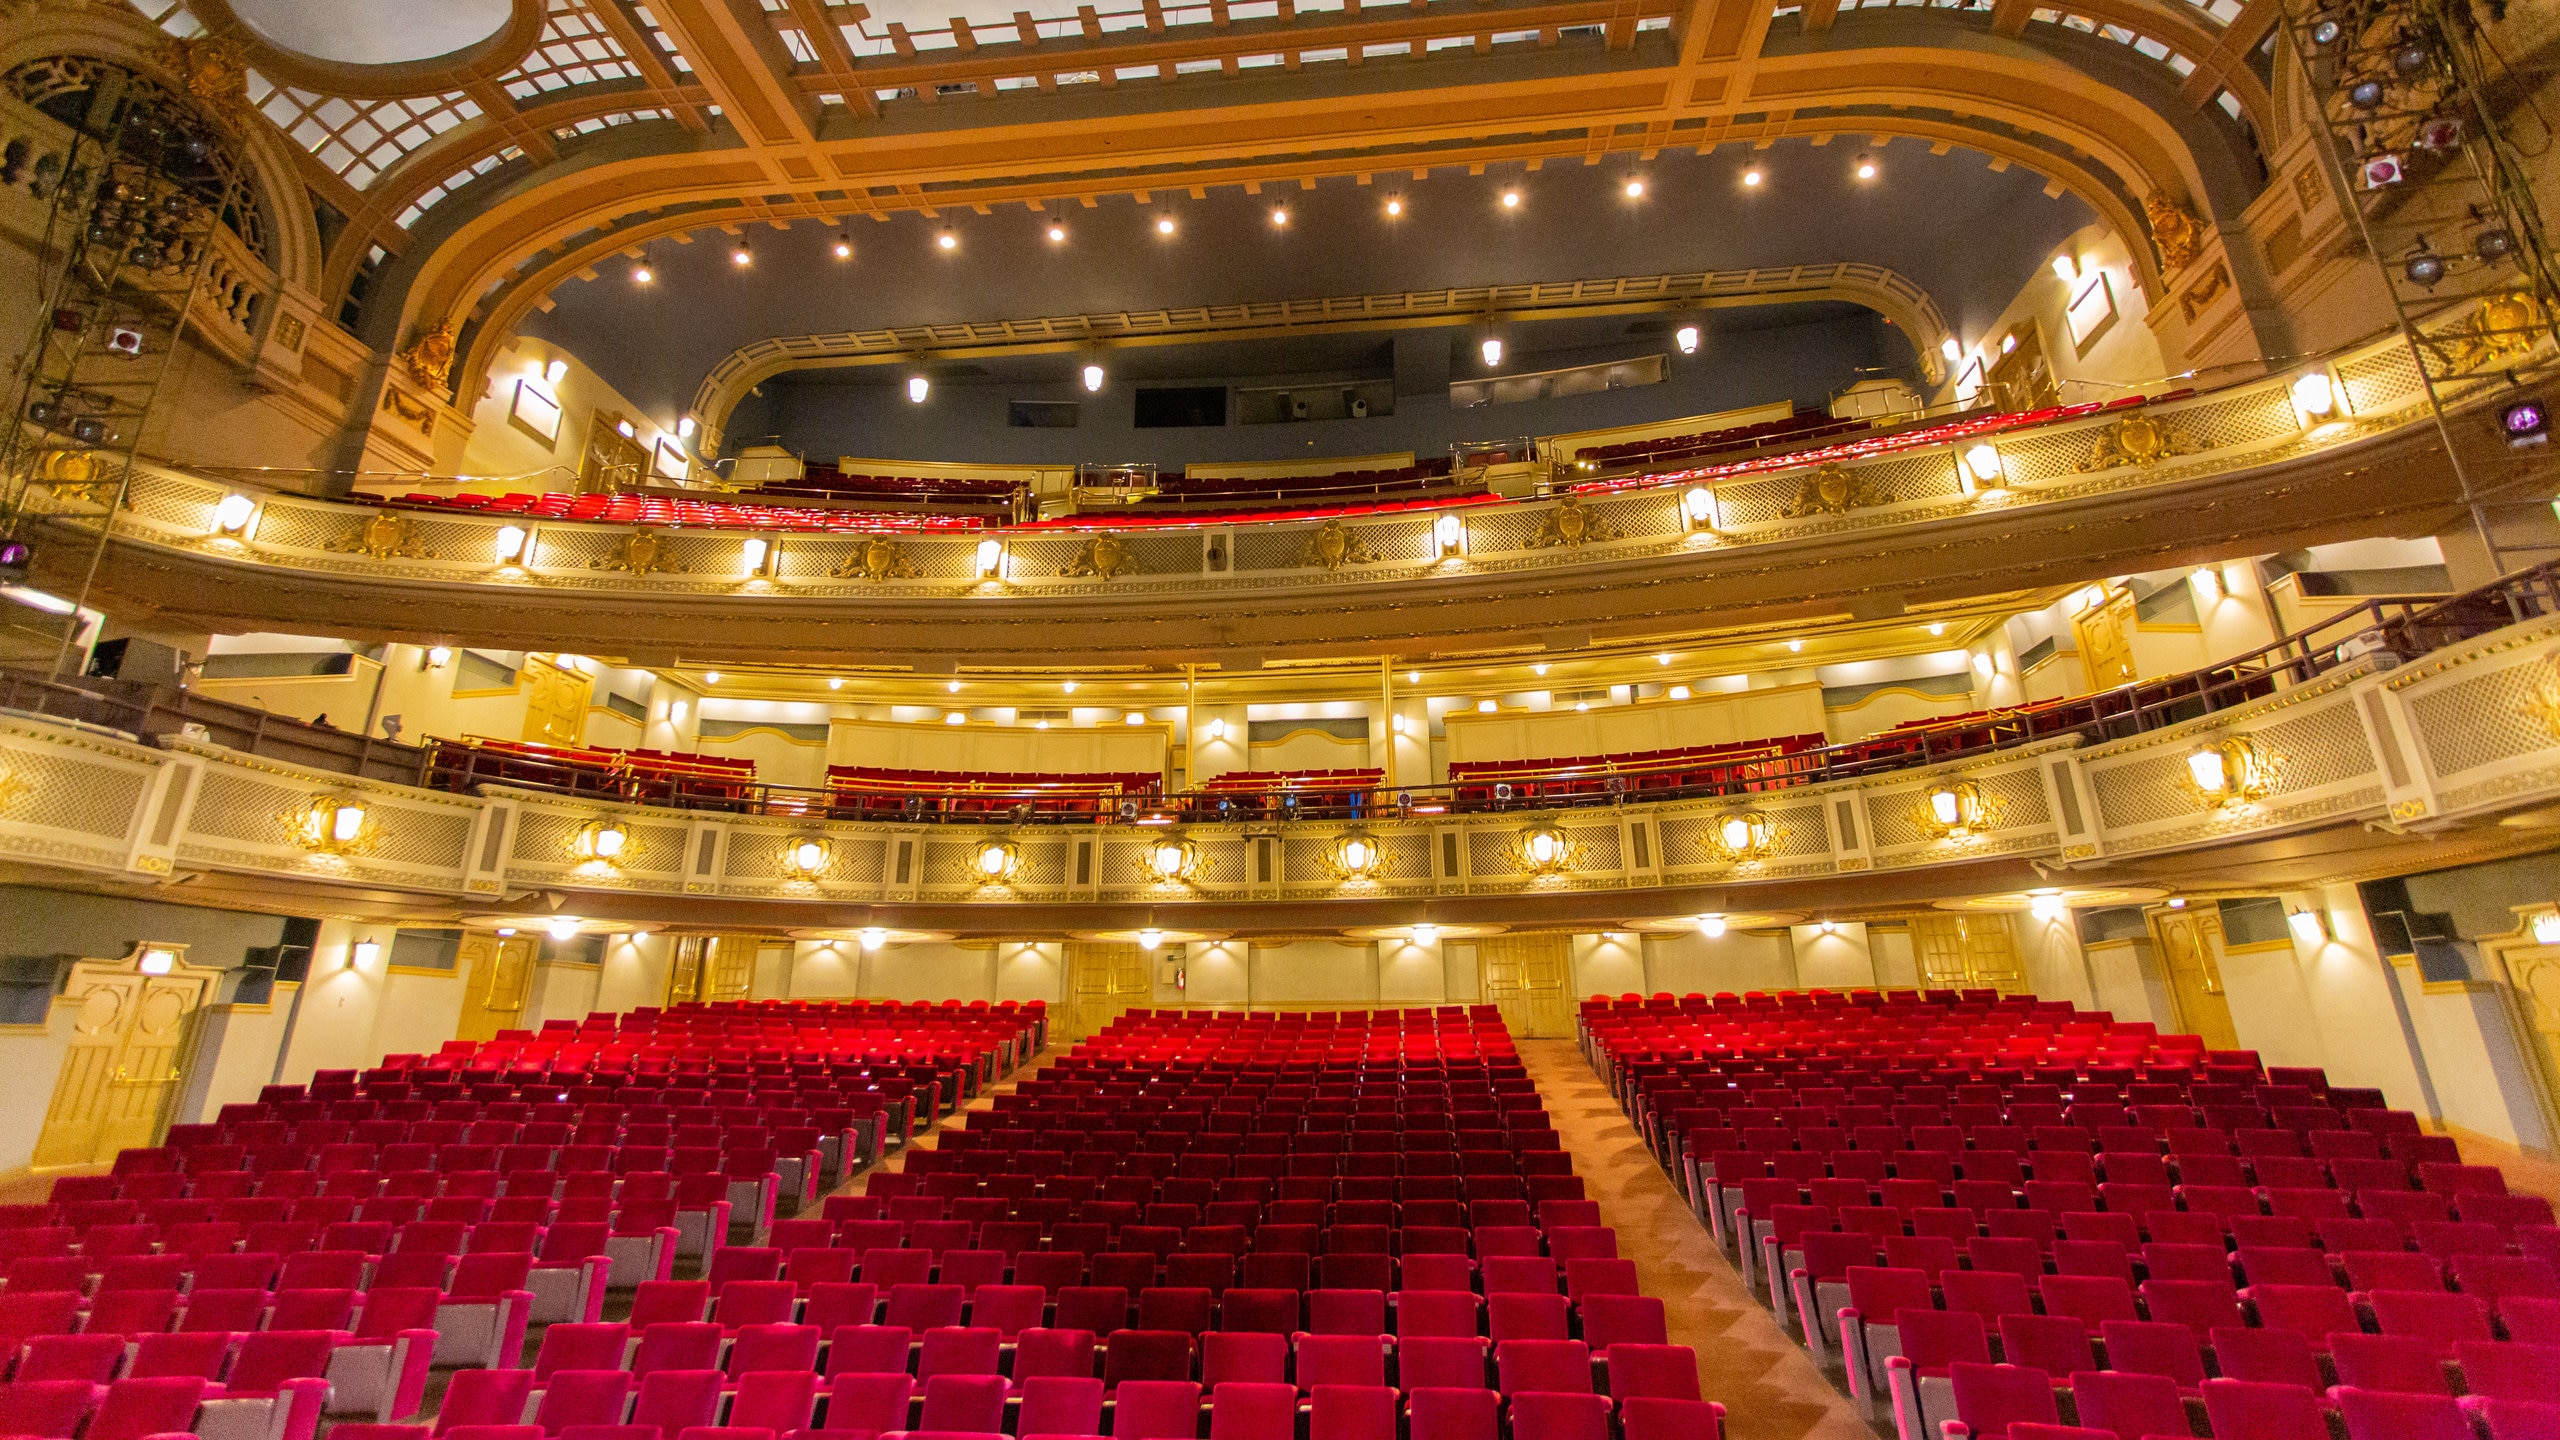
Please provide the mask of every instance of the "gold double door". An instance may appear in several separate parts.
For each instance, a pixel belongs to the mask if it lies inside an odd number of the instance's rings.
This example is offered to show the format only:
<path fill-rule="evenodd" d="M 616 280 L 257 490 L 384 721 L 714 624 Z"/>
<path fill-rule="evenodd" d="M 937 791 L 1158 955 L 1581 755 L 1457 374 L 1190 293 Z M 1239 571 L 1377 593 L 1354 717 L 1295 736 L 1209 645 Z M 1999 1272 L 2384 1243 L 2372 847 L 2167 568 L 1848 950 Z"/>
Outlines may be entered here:
<path fill-rule="evenodd" d="M 2090 691 L 2110 689 L 2133 682 L 2138 677 L 2131 644 L 2131 632 L 2135 619 L 2135 598 L 2127 591 L 2113 591 L 2105 602 L 2082 611 L 2072 619 Z"/>
<path fill-rule="evenodd" d="M 1481 998 L 1497 1007 L 1514 1038 L 1561 1038 L 1573 1035 L 1570 977 L 1570 936 L 1531 934 L 1489 937 L 1475 941 Z"/>
<path fill-rule="evenodd" d="M 1063 1038 L 1081 1038 L 1099 1032 L 1130 1009 L 1151 1003 L 1154 991 L 1154 960 L 1136 944 L 1123 942 L 1070 942 L 1065 947 L 1067 978 L 1067 1034 Z"/>
<path fill-rule="evenodd" d="M 519 671 L 519 683 L 527 699 L 521 740 L 557 746 L 582 746 L 593 683 L 587 675 L 559 664 L 548 656 L 525 655 Z"/>
<path fill-rule="evenodd" d="M 219 972 L 189 966 L 164 946 L 148 949 L 173 956 L 167 974 L 145 974 L 140 967 L 144 949 L 120 961 L 85 960 L 75 963 L 63 996 L 76 1009 L 71 1038 L 30 1162 L 39 1169 L 110 1162 L 122 1148 L 155 1146 L 166 1132 L 192 1052 L 196 1016 L 208 999 Z"/>
<path fill-rule="evenodd" d="M 678 936 L 670 968 L 667 1004 L 695 1001 L 726 1001 L 751 998 L 757 959 L 767 940 L 757 935 Z"/>
<path fill-rule="evenodd" d="M 2183 909 L 2151 911 L 2147 916 L 2177 1016 L 2175 1029 L 2201 1037 L 2210 1049 L 2239 1049 L 2219 964 L 2227 943 L 2217 909 L 2209 905 L 2195 905 Z"/>
<path fill-rule="evenodd" d="M 1965 914 L 1931 910 L 1908 917 L 1914 945 L 1916 966 L 1924 988 L 1995 988 L 2006 994 L 2021 993 L 2028 988 L 2011 916 L 1999 913 Z"/>

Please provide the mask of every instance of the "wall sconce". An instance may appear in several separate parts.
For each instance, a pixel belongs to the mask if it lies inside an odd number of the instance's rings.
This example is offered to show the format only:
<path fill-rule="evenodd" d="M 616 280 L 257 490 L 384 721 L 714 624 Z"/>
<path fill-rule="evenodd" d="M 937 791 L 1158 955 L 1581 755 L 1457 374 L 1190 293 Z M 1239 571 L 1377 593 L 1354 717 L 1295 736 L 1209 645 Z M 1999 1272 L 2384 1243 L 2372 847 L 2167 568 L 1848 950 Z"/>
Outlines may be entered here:
<path fill-rule="evenodd" d="M 981 844 L 975 855 L 974 867 L 978 882 L 983 885 L 1010 883 L 1020 868 L 1020 853 L 1017 846 L 1007 841 L 991 841 Z"/>
<path fill-rule="evenodd" d="M 1693 324 L 1680 326 L 1674 332 L 1675 344 L 1682 355 L 1694 355 L 1698 349 L 1700 341 L 1700 327 Z"/>
<path fill-rule="evenodd" d="M 1189 880 L 1198 868 L 1200 857 L 1197 847 L 1190 840 L 1177 836 L 1167 835 L 1158 837 L 1147 846 L 1144 859 L 1144 868 L 1148 878 L 1159 883 L 1181 883 Z"/>
<path fill-rule="evenodd" d="M 1462 553 L 1465 532 L 1463 523 L 1457 515 L 1443 512 L 1434 522 L 1434 533 L 1440 555 L 1444 557 L 1455 557 Z"/>
<path fill-rule="evenodd" d="M 1819 934 L 1826 936 L 1831 936 L 1838 933 L 1838 923 L 1827 920 L 1817 922 L 1816 928 Z"/>
<path fill-rule="evenodd" d="M 495 536 L 495 556 L 498 564 L 509 565 L 521 563 L 526 551 L 529 537 L 526 529 L 513 525 L 507 525 L 499 528 Z"/>
<path fill-rule="evenodd" d="M 1524 830 L 1518 838 L 1518 855 L 1522 867 L 1534 873 L 1548 875 L 1559 873 L 1570 867 L 1575 847 L 1562 829 L 1551 822 L 1536 825 Z"/>
<path fill-rule="evenodd" d="M 2219 572 L 2210 566 L 2198 568 L 2190 574 L 2189 581 L 2197 602 L 2200 606 L 2209 607 L 2222 598 L 2223 586 Z"/>
<path fill-rule="evenodd" d="M 790 878 L 802 881 L 814 881 L 822 877 L 832 862 L 832 846 L 824 837 L 806 836 L 787 840 L 781 855 L 782 868 Z"/>
<path fill-rule="evenodd" d="M 439 645 L 427 648 L 421 656 L 421 669 L 426 670 L 440 670 L 450 663 L 453 657 L 453 650 L 449 647 Z"/>
<path fill-rule="evenodd" d="M 1337 837 L 1327 856 L 1337 879 L 1343 881 L 1364 880 L 1370 878 L 1378 868 L 1382 858 L 1381 848 L 1374 838 L 1362 832 L 1353 831 Z"/>
<path fill-rule="evenodd" d="M 1728 923 L 1722 914 L 1707 914 L 1699 917 L 1696 921 L 1696 928 L 1701 936 L 1708 939 L 1720 938 L 1727 933 Z"/>
<path fill-rule="evenodd" d="M 2327 420 L 2337 408 L 2338 393 L 2336 383 L 2327 372 L 2315 370 L 2301 375 L 2290 386 L 2290 395 L 2301 422 L 2307 427 Z"/>
<path fill-rule="evenodd" d="M 975 560 L 976 572 L 981 579 L 1001 579 L 1004 550 L 1003 542 L 992 538 L 979 540 L 975 549 Z"/>
<path fill-rule="evenodd" d="M 2550 945 L 2560 944 L 2560 910 L 2536 914 L 2531 921 L 2531 933 L 2535 944 Z"/>
<path fill-rule="evenodd" d="M 218 502 L 214 510 L 214 520 L 217 531 L 226 536 L 239 536 L 247 529 L 257 512 L 256 503 L 246 494 L 230 493 Z"/>
<path fill-rule="evenodd" d="M 1714 492 L 1706 486 L 1696 486 L 1684 492 L 1681 500 L 1683 516 L 1692 531 L 1710 531 L 1714 525 L 1716 506 Z"/>
<path fill-rule="evenodd" d="M 2269 787 L 2272 778 L 2267 757 L 2248 736 L 2235 736 L 2198 746 L 2185 757 L 2189 780 L 2201 803 L 2210 808 L 2219 808 L 2260 798 Z"/>
<path fill-rule="evenodd" d="M 1983 488 L 1996 488 L 2003 484 L 2005 477 L 2000 453 L 1994 445 L 1986 442 L 1977 444 L 1963 451 L 1959 458 L 1960 469 L 1971 485 Z"/>
<path fill-rule="evenodd" d="M 1212 718 L 1207 727 L 1207 737 L 1213 741 L 1222 741 L 1226 738 L 1227 730 L 1226 723 L 1223 718 Z"/>
<path fill-rule="evenodd" d="M 554 941 L 563 942 L 576 938 L 579 933 L 583 922 L 577 917 L 569 916 L 558 916 L 549 921 L 546 926 L 546 934 Z"/>
<path fill-rule="evenodd" d="M 2067 917 L 2069 910 L 2068 902 L 2062 894 L 2050 891 L 2031 894 L 2029 901 L 2029 911 L 2035 918 L 2049 922 L 2059 921 Z"/>
<path fill-rule="evenodd" d="M 1137 942 L 1143 951 L 1152 953 L 1163 943 L 1162 931 L 1151 925 L 1138 932 Z"/>
<path fill-rule="evenodd" d="M 173 972 L 176 962 L 176 952 L 161 948 L 146 948 L 140 958 L 137 967 L 140 972 L 147 976 L 163 976 Z"/>
<path fill-rule="evenodd" d="M 742 544 L 742 558 L 747 574 L 752 577 L 769 575 L 771 562 L 775 553 L 773 545 L 762 537 L 750 536 Z"/>
<path fill-rule="evenodd" d="M 1979 787 L 1970 781 L 1941 782 L 1928 792 L 1926 822 L 1942 839 L 1960 839 L 1979 831 L 1988 819 L 1988 802 Z"/>
<path fill-rule="evenodd" d="M 573 849 L 582 860 L 616 862 L 626 848 L 629 836 L 623 824 L 613 820 L 597 820 L 579 829 L 573 841 Z"/>
<path fill-rule="evenodd" d="M 379 959 L 381 946 L 369 938 L 355 942 L 350 951 L 350 968 L 365 968 L 371 966 Z"/>
<path fill-rule="evenodd" d="M 297 826 L 296 839 L 306 849 L 319 853 L 336 854 L 354 846 L 364 838 L 367 826 L 367 810 L 361 802 L 333 796 L 317 796 L 310 801 Z"/>
<path fill-rule="evenodd" d="M 2289 911 L 2287 919 L 2290 930 L 2298 942 L 2307 945 L 2321 945 L 2330 938 L 2326 916 L 2319 910 L 2306 906 L 2296 906 Z"/>
<path fill-rule="evenodd" d="M 1414 944 L 1429 945 L 1436 944 L 1439 938 L 1439 930 L 1436 925 L 1426 922 L 1416 924 L 1410 928 L 1409 937 Z"/>
<path fill-rule="evenodd" d="M 877 951 L 886 943 L 888 936 L 885 928 L 873 926 L 863 928 L 859 933 L 858 938 L 862 949 L 866 951 Z"/>
<path fill-rule="evenodd" d="M 1764 858 L 1777 836 L 1775 826 L 1764 813 L 1756 811 L 1735 811 L 1720 817 L 1710 835 L 1709 846 L 1716 858 L 1726 864 L 1743 864 L 1756 862 Z"/>

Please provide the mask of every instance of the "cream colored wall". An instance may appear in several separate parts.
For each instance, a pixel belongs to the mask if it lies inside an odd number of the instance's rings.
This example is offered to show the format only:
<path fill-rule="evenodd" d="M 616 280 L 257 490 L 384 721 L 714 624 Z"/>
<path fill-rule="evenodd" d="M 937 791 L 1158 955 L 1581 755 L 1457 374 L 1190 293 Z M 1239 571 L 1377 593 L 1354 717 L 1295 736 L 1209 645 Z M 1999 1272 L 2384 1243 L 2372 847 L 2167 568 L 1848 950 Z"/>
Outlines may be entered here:
<path fill-rule="evenodd" d="M 1373 987 L 1379 1004 L 1391 1006 L 1437 1005 L 1448 1001 L 1447 972 L 1441 943 L 1424 944 L 1408 939 L 1381 940 L 1376 947 L 1377 976 Z"/>
<path fill-rule="evenodd" d="M 627 934 L 609 938 L 600 959 L 595 1009 L 617 1013 L 642 1006 L 658 1006 L 664 1003 L 674 940 L 660 933 L 638 938 Z"/>
<path fill-rule="evenodd" d="M 954 771 L 1004 771 L 1062 773 L 1162 773 L 1170 745 L 1170 728 L 1159 723 L 1036 730 L 1028 727 L 886 722 L 838 717 L 833 720 L 827 754 L 829 764 Z"/>
<path fill-rule="evenodd" d="M 1842 921 L 1827 935 L 1815 924 L 1794 925 L 1790 932 L 1799 984 L 1803 987 L 1839 990 L 1873 988 L 1877 982 L 1865 924 Z"/>
<path fill-rule="evenodd" d="M 1063 943 L 1055 942 L 999 941 L 994 957 L 994 1001 L 1040 1001 L 1053 1006 L 1064 1003 L 1065 964 Z"/>
<path fill-rule="evenodd" d="M 1853 706 L 1825 710 L 1825 730 L 1833 742 L 1847 742 L 1869 737 L 1900 725 L 1963 714 L 1976 708 L 1972 692 L 1941 696 L 1899 687 L 1877 690 Z"/>
<path fill-rule="evenodd" d="M 1243 704 L 1194 706 L 1189 717 L 1197 732 L 1186 737 L 1185 763 L 1188 768 L 1187 784 L 1194 788 L 1223 773 L 1253 768 L 1248 755 L 1247 707 Z M 1213 721 L 1223 721 L 1224 734 L 1213 738 L 1209 733 Z"/>
<path fill-rule="evenodd" d="M 993 948 L 970 948 L 940 943 L 888 944 L 878 950 L 860 953 L 856 994 L 869 998 L 901 1000 L 994 1000 L 996 968 Z"/>
<path fill-rule="evenodd" d="M 1256 1004 L 1336 1004 L 1348 1007 L 1376 1004 L 1378 993 L 1377 947 L 1367 942 L 1309 940 L 1276 947 L 1253 945 L 1249 955 L 1250 1001 Z"/>
<path fill-rule="evenodd" d="M 1242 1006 L 1251 1003 L 1250 945 L 1239 939 L 1191 942 L 1182 958 L 1186 976 L 1186 989 L 1176 993 L 1159 977 L 1156 996 L 1159 1003 L 1225 1006 Z"/>
<path fill-rule="evenodd" d="M 2084 946 L 2084 953 L 2093 981 L 2095 1006 L 2128 1023 L 2152 1022 L 2165 1032 L 2177 1028 L 2164 978 L 2160 976 L 2148 937 L 2102 941 Z"/>
<path fill-rule="evenodd" d="M 640 445 L 649 449 L 661 435 L 672 435 L 678 416 L 646 413 L 572 353 L 550 342 L 521 336 L 509 341 L 490 369 L 486 385 L 470 407 L 473 428 L 460 456 L 463 475 L 515 482 L 509 485 L 472 484 L 469 491 L 574 491 L 591 416 L 600 409 L 622 413 L 632 421 Z M 519 380 L 539 377 L 553 360 L 566 362 L 561 380 L 549 387 L 563 410 L 557 438 L 549 443 L 509 418 Z"/>
<path fill-rule="evenodd" d="M 2329 938 L 2306 942 L 2298 933 L 2287 943 L 2226 950 L 2220 964 L 2237 1040 L 2271 1065 L 2322 1066 L 2334 1085 L 2379 1087 L 2394 1107 L 2428 1110 L 2412 1048 L 2416 1040 L 2399 1002 L 2397 989 L 2367 927 L 2360 899 L 2351 884 L 2282 896 L 2288 910 L 2308 906 L 2323 915 Z"/>
<path fill-rule="evenodd" d="M 346 676 L 288 676 L 199 678 L 190 688 L 212 699 L 264 709 L 273 714 L 309 721 L 325 716 L 333 727 L 354 733 L 364 727 L 377 676 L 383 673 L 383 666 L 362 656 L 354 656 Z"/>
<path fill-rule="evenodd" d="M 274 986 L 270 1002 L 262 1004 L 221 1003 L 207 1007 L 199 1024 L 196 1055 L 179 1105 L 173 1114 L 176 1123 L 201 1123 L 217 1115 L 225 1104 L 255 1102 L 263 1086 L 271 1082 L 295 988 L 287 983 Z"/>
<path fill-rule="evenodd" d="M 0 1068 L 27 1078 L 31 1092 L 17 1105 L 0 1106 L 0 1172 L 20 1171 L 29 1165 L 72 1037 L 77 1008 L 56 997 L 49 1007 L 44 1023 L 0 1026 Z"/>
<path fill-rule="evenodd" d="M 2478 981 L 2427 982 L 2419 973 L 2413 957 L 2394 957 L 2390 964 L 2394 985 L 2423 1059 L 2427 1093 L 2434 1117 L 2449 1125 L 2520 1147 L 2549 1154 L 2553 1141 L 2530 1056 L 2531 1039 L 2518 1033 L 2514 1014 L 2497 984 Z"/>
<path fill-rule="evenodd" d="M 1868 925 L 1867 934 L 1877 984 L 1881 987 L 1897 989 L 1917 988 L 1920 984 L 1915 940 L 1909 927 L 1900 925 Z"/>
<path fill-rule="evenodd" d="M 759 727 L 728 736 L 699 736 L 693 747 L 705 756 L 750 760 L 756 765 L 756 779 L 765 783 L 822 789 L 826 786 L 827 747 L 824 742 L 799 740 L 770 727 Z"/>
<path fill-rule="evenodd" d="M 463 990 L 460 972 L 393 972 L 388 965 L 394 931 L 390 927 L 336 919 L 323 921 L 313 948 L 309 971 L 293 1008 L 278 1081 L 305 1084 L 317 1069 L 366 1068 L 388 1053 L 432 1053 L 457 1032 Z M 380 948 L 372 962 L 357 964 L 353 946 L 368 938 Z M 277 1005 L 286 1003 L 280 986 Z"/>
<path fill-rule="evenodd" d="M 2024 911 L 2010 916 L 2022 964 L 2030 989 L 2043 999 L 2068 1000 L 2083 1010 L 2100 1008 L 2074 921 L 2068 914 L 2049 920 Z"/>
<path fill-rule="evenodd" d="M 1265 771 L 1283 771 L 1368 768 L 1377 758 L 1375 745 L 1368 741 L 1348 741 L 1318 730 L 1306 729 L 1292 732 L 1276 743 L 1249 745 L 1246 769 Z"/>
<path fill-rule="evenodd" d="M 1686 701 L 1649 701 L 1641 705 L 1600 707 L 1590 710 L 1515 711 L 1486 715 L 1454 710 L 1444 718 L 1448 760 L 1455 762 L 1613 754 L 1823 732 L 1824 724 L 1820 684 L 1800 683 L 1753 690 L 1711 692 Z"/>
<path fill-rule="evenodd" d="M 2050 253 L 1984 334 L 1960 336 L 1970 355 L 1981 354 L 1986 367 L 1997 360 L 1997 339 L 2022 322 L 2033 320 L 2040 331 L 2065 404 L 2116 398 L 2146 385 L 2158 388 L 2169 370 L 2156 337 L 2143 318 L 2154 297 L 2145 297 L 2124 240 L 2102 221 L 2083 228 Z M 2072 256 L 2079 274 L 2104 273 L 2115 301 L 2116 318 L 2094 337 L 2085 351 L 2074 346 L 2065 314 L 2072 289 L 2051 268 L 2054 257 Z"/>
<path fill-rule="evenodd" d="M 1572 937 L 1571 964 L 1573 991 L 1577 1000 L 1597 995 L 1613 996 L 1630 992 L 1647 993 L 1645 955 L 1643 937 L 1631 932 L 1603 932 L 1592 934 L 1577 934 Z"/>
<path fill-rule="evenodd" d="M 596 1010 L 600 991 L 601 965 L 553 961 L 537 965 L 521 1022 L 522 1028 L 540 1030 L 545 1021 L 563 1019 L 578 1021 Z"/>
<path fill-rule="evenodd" d="M 1667 992 L 1679 995 L 1794 988 L 1799 984 L 1791 934 L 1782 930 L 1755 932 L 1732 930 L 1712 940 L 1691 931 L 1649 935 L 1645 942 L 1648 982 L 1645 992 Z"/>

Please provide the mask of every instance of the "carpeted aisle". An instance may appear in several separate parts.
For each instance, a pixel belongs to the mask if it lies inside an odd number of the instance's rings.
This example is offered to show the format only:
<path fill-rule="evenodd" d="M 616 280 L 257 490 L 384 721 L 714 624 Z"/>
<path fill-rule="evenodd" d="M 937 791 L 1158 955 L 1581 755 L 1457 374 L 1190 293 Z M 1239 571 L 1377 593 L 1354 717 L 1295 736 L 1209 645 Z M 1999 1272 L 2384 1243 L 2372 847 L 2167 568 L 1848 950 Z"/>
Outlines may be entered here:
<path fill-rule="evenodd" d="M 1665 1299 L 1669 1340 L 1698 1352 L 1703 1396 L 1725 1405 L 1731 1440 L 1873 1440 L 1876 1432 L 1742 1285 L 1737 1271 L 1718 1251 L 1709 1232 L 1693 1216 L 1606 1087 L 1570 1040 L 1521 1040 L 1518 1049 L 1588 1190 L 1617 1234 L 1620 1254 L 1636 1263 L 1643 1292 Z"/>

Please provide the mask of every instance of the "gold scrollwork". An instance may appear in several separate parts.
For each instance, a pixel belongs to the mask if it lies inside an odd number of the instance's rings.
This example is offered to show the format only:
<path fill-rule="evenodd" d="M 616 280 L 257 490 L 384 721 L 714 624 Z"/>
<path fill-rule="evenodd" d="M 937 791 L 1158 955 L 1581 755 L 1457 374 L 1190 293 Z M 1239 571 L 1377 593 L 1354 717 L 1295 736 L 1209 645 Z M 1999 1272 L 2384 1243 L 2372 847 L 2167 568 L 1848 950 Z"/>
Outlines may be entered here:
<path fill-rule="evenodd" d="M 369 518 L 350 533 L 325 547 L 333 553 L 361 554 L 373 559 L 436 559 L 435 554 L 424 547 L 414 519 L 384 510 Z"/>
<path fill-rule="evenodd" d="M 874 536 L 859 542 L 849 557 L 829 572 L 830 578 L 845 579 L 858 576 L 872 582 L 894 579 L 916 578 L 919 572 L 902 544 L 884 537 Z"/>
<path fill-rule="evenodd" d="M 2459 374 L 2515 363 L 2531 353 L 2546 330 L 2542 306 L 2530 293 L 2519 290 L 2482 298 L 2468 315 L 2444 334 L 2428 338 L 2426 346 L 2440 364 L 2452 373 Z"/>
<path fill-rule="evenodd" d="M 2560 740 L 2560 677 L 2545 676 L 2527 695 L 2518 712 L 2534 722 L 2549 739 Z"/>
<path fill-rule="evenodd" d="M 674 560 L 672 543 L 650 527 L 641 527 L 626 535 L 610 555 L 590 563 L 590 568 L 626 571 L 636 577 L 658 572 L 685 573 L 688 568 Z"/>
<path fill-rule="evenodd" d="M 1851 510 L 1885 503 L 1888 497 L 1869 481 L 1835 461 L 1826 463 L 1802 478 L 1797 495 L 1780 511 L 1781 519 L 1799 519 L 1818 514 L 1843 515 Z"/>
<path fill-rule="evenodd" d="M 108 473 L 96 451 L 54 447 L 40 453 L 34 458 L 32 479 L 49 489 L 59 498 L 88 504 L 107 505 L 114 501 L 119 485 Z M 132 499 L 129 495 L 124 503 L 130 509 Z"/>
<path fill-rule="evenodd" d="M 436 415 L 432 406 L 405 393 L 394 386 L 386 385 L 383 392 L 381 409 L 390 413 L 397 419 L 416 427 L 421 435 L 432 435 Z"/>
<path fill-rule="evenodd" d="M 246 59 L 234 44 L 218 36 L 202 35 L 190 38 L 170 38 L 160 42 L 158 59 L 179 77 L 187 93 L 224 126 L 236 126 L 248 108 Z"/>
<path fill-rule="evenodd" d="M 2193 261 L 2202 248 L 2204 239 L 2201 226 L 2185 208 L 2156 189 L 2144 197 L 2145 218 L 2159 252 L 2163 271 L 2174 273 Z"/>
<path fill-rule="evenodd" d="M 422 387 L 440 395 L 449 388 L 451 370 L 457 355 L 456 335 L 451 322 L 446 320 L 423 332 L 399 357 L 411 376 Z"/>
<path fill-rule="evenodd" d="M 1604 543 L 1621 538 L 1621 532 L 1604 518 L 1587 510 L 1577 496 L 1567 495 L 1545 517 L 1529 548 L 1578 548 L 1589 543 Z"/>
<path fill-rule="evenodd" d="M 1300 566 L 1319 565 L 1329 572 L 1338 571 L 1343 565 L 1375 563 L 1380 557 L 1364 538 L 1351 532 L 1339 519 L 1326 521 L 1302 540 L 1292 563 Z"/>
<path fill-rule="evenodd" d="M 1088 538 L 1073 559 L 1059 572 L 1062 577 L 1073 578 L 1093 577 L 1108 580 L 1135 568 L 1135 555 L 1127 542 L 1113 535 L 1099 534 Z"/>
<path fill-rule="evenodd" d="M 2123 416 L 2098 434 L 2089 456 L 2076 467 L 2078 473 L 2090 473 L 2130 465 L 2147 468 L 2166 458 L 2192 454 L 2204 449 L 2202 442 L 2190 433 L 2175 429 L 2156 416 L 2138 414 Z"/>

